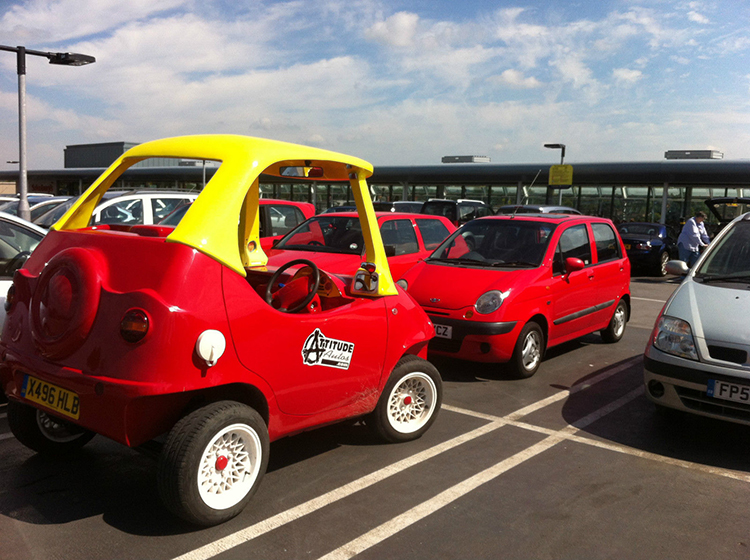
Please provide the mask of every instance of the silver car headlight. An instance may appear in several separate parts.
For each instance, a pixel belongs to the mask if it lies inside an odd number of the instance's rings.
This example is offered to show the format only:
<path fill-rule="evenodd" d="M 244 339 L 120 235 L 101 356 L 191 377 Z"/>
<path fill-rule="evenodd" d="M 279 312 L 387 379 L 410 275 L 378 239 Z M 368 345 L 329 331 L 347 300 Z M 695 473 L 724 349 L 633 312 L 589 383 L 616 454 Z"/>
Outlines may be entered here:
<path fill-rule="evenodd" d="M 695 343 L 689 323 L 683 320 L 666 316 L 662 316 L 658 321 L 653 343 L 655 347 L 664 352 L 697 361 L 698 357 L 695 347 Z"/>
<path fill-rule="evenodd" d="M 403 279 L 399 279 L 396 283 L 398 285 L 404 290 L 407 291 L 408 289 L 408 283 L 407 281 Z"/>
<path fill-rule="evenodd" d="M 500 290 L 493 290 L 485 293 L 478 298 L 474 306 L 477 312 L 481 314 L 489 314 L 498 310 L 502 304 L 507 294 L 499 291 Z"/>

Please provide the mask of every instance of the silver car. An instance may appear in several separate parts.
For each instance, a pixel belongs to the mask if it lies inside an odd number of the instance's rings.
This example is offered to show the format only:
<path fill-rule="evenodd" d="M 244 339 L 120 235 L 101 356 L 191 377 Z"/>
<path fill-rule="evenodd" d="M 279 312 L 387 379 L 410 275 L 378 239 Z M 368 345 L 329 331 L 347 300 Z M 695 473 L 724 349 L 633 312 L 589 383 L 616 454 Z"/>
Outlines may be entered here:
<path fill-rule="evenodd" d="M 667 266 L 671 274 L 687 274 L 684 280 L 667 302 L 658 318 L 645 352 L 644 377 L 647 396 L 657 405 L 750 425 L 750 280 L 750 212 L 734 220 L 718 235 L 690 271 L 682 261 L 670 261 Z"/>

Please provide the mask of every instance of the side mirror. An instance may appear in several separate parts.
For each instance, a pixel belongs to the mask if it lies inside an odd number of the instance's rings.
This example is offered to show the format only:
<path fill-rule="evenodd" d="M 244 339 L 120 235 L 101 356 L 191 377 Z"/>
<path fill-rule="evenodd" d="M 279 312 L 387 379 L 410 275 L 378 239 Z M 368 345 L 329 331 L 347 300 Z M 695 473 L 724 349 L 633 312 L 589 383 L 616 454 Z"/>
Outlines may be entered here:
<path fill-rule="evenodd" d="M 582 270 L 585 266 L 584 262 L 580 259 L 571 257 L 565 260 L 565 264 L 566 274 L 570 274 L 577 271 Z"/>
<path fill-rule="evenodd" d="M 679 260 L 670 260 L 666 265 L 666 270 L 668 274 L 683 276 L 687 275 L 689 271 L 687 264 L 683 261 Z"/>
<path fill-rule="evenodd" d="M 385 251 L 385 255 L 387 258 L 396 256 L 396 247 L 392 245 L 385 245 L 384 247 Z"/>

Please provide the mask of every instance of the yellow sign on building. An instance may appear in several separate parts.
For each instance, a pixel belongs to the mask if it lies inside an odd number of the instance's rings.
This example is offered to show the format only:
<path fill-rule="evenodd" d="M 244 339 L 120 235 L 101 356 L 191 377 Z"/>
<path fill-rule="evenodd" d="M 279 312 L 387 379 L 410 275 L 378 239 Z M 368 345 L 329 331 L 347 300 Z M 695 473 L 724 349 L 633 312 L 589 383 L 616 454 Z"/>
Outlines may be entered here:
<path fill-rule="evenodd" d="M 571 186 L 573 178 L 573 165 L 554 165 L 550 167 L 549 174 L 549 180 L 548 185 L 553 186 Z"/>

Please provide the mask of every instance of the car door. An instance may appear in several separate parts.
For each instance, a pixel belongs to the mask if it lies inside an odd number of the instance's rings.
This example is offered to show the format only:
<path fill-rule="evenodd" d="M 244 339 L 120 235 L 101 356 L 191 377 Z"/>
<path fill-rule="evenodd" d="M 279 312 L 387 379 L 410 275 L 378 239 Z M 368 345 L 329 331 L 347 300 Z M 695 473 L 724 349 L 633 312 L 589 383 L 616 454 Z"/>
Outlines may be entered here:
<path fill-rule="evenodd" d="M 568 226 L 562 231 L 556 244 L 553 263 L 553 276 L 550 285 L 550 299 L 552 310 L 552 323 L 549 328 L 549 336 L 550 342 L 566 340 L 587 332 L 591 323 L 591 316 L 596 306 L 596 295 L 594 291 L 594 276 L 592 268 L 592 253 L 588 229 L 585 222 Z M 580 259 L 585 264 L 583 269 L 568 273 L 565 268 L 565 261 L 568 257 Z"/>
<path fill-rule="evenodd" d="M 380 225 L 381 236 L 387 251 L 392 250 L 396 253 L 388 258 L 388 263 L 394 281 L 400 279 L 403 274 L 416 263 L 419 258 L 419 246 L 414 223 L 409 219 L 398 219 L 380 218 Z"/>
<path fill-rule="evenodd" d="M 317 313 L 284 313 L 273 308 L 262 299 L 241 276 L 224 270 L 223 277 L 227 313 L 234 345 L 241 363 L 267 381 L 273 389 L 280 409 L 289 415 L 310 415 L 345 406 L 376 390 L 382 373 L 387 343 L 386 307 L 384 298 L 355 298 L 350 303 Z"/>
<path fill-rule="evenodd" d="M 591 268 L 596 296 L 596 309 L 592 315 L 592 330 L 608 324 L 613 314 L 615 305 L 630 280 L 630 271 L 617 235 L 610 224 L 594 222 L 589 224 L 594 241 L 596 252 L 596 262 Z"/>

